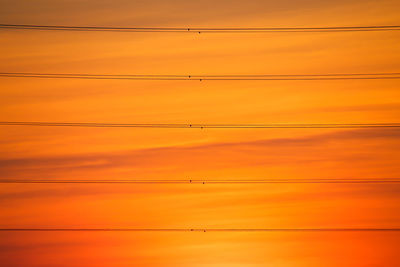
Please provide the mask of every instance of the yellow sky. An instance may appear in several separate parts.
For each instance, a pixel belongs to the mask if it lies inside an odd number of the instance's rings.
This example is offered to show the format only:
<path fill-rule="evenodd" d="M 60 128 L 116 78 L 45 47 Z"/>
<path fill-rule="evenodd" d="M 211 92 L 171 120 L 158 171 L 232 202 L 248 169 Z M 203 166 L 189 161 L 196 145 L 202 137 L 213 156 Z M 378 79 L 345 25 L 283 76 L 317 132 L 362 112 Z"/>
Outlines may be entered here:
<path fill-rule="evenodd" d="M 302 178 L 395 178 L 400 176 L 400 131 L 391 129 L 115 129 L 0 126 L 0 179 L 227 179 Z M 243 185 L 4 185 L 0 185 L 0 228 L 58 227 L 215 228 L 399 227 L 399 185 L 307 185 L 303 184 Z M 121 123 L 354 123 L 399 122 L 400 94 L 398 80 L 283 81 L 138 81 L 0 78 L 0 121 L 110 122 Z M 399 72 L 400 52 L 400 32 L 216 34 L 166 33 L 122 33 L 0 30 L 0 72 L 82 73 L 107 74 L 299 74 Z M 395 249 L 400 239 L 399 233 L 82 233 L 12 233 L 0 232 L 0 261 L 9 266 L 336 266 L 395 266 L 400 263 Z M 0 0 L 0 23 L 22 24 L 154 27 L 278 27 L 399 25 L 400 5 L 398 1 L 156 1 L 25 1 Z"/>

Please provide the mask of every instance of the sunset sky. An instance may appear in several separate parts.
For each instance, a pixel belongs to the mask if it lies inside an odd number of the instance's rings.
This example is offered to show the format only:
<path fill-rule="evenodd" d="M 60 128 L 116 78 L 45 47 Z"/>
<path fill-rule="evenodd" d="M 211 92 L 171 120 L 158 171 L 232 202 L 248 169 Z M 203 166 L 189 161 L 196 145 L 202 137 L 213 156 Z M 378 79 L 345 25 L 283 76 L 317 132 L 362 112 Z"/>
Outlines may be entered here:
<path fill-rule="evenodd" d="M 400 128 L 377 129 L 158 129 L 0 126 L 0 179 L 255 179 L 370 178 L 383 179 L 400 177 Z M 106 184 L 0 184 L 0 228 L 400 228 L 400 184 Z M 156 81 L 9 78 L 0 77 L 0 121 L 96 122 L 107 123 L 227 123 L 247 124 L 272 123 L 391 123 L 400 121 L 400 80 L 267 81 Z M 285 33 L 158 33 L 39 31 L 0 29 L 0 72 L 120 74 L 182 74 L 186 75 L 251 74 L 400 73 L 400 31 Z M 77 232 L 0 232 L 0 266 L 8 266 L 287 266 L 400 266 L 399 250 L 400 232 Z M 263 0 L 237 1 L 129 0 L 36 0 L 0 0 L 0 23 L 81 26 L 150 27 L 300 27 L 400 25 L 400 2 L 396 0 L 369 1 Z"/>

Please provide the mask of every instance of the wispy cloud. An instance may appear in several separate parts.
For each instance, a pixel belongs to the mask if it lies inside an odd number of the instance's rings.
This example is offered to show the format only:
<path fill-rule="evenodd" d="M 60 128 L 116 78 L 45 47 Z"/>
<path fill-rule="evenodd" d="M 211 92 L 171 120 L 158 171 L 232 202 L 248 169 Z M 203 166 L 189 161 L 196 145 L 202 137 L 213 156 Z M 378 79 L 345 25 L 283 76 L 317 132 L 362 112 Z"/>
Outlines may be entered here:
<path fill-rule="evenodd" d="M 235 168 L 239 163 L 241 167 L 262 165 L 269 166 L 285 164 L 303 164 L 315 162 L 333 161 L 346 162 L 369 160 L 374 159 L 374 153 L 386 144 L 390 153 L 395 153 L 395 147 L 399 146 L 400 129 L 364 129 L 362 130 L 340 131 L 308 136 L 289 138 L 278 138 L 248 141 L 208 143 L 197 145 L 157 147 L 153 148 L 124 151 L 117 151 L 61 156 L 33 157 L 8 159 L 4 158 L 0 160 L 1 177 L 8 178 L 14 178 L 24 174 L 28 177 L 46 177 L 50 175 L 61 175 L 80 171 L 86 175 L 94 171 L 114 170 L 121 169 L 136 171 L 141 170 L 141 173 L 156 172 L 162 170 L 176 171 L 224 168 L 228 167 Z"/>

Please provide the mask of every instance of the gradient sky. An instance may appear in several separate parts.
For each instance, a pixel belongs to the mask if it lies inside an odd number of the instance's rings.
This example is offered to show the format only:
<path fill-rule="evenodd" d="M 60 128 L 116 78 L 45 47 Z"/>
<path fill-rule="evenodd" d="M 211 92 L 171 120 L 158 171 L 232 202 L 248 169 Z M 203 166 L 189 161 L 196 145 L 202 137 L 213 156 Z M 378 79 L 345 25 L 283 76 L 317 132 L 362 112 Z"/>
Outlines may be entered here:
<path fill-rule="evenodd" d="M 286 178 L 400 178 L 400 130 L 396 129 L 159 129 L 115 129 L 0 126 L 0 179 L 247 179 Z M 223 185 L 40 185 L 2 184 L 0 188 L 0 228 L 103 227 L 130 228 L 273 228 L 400 227 L 400 185 L 331 185 L 327 184 Z M 398 122 L 400 117 L 399 80 L 292 81 L 138 81 L 0 78 L 0 121 L 110 122 L 121 123 L 355 123 Z M 400 32 L 216 34 L 131 33 L 0 30 L 0 72 L 84 73 L 103 74 L 288 74 L 400 72 Z M 0 265 L 9 266 L 310 266 L 400 266 L 398 254 L 399 233 L 60 233 L 1 232 L 0 237 Z M 247 27 L 285 27 L 373 25 L 400 25 L 400 4 L 398 0 L 366 1 L 287 1 L 196 1 L 60 0 L 56 1 L 0 0 L 0 23 L 137 27 Z"/>

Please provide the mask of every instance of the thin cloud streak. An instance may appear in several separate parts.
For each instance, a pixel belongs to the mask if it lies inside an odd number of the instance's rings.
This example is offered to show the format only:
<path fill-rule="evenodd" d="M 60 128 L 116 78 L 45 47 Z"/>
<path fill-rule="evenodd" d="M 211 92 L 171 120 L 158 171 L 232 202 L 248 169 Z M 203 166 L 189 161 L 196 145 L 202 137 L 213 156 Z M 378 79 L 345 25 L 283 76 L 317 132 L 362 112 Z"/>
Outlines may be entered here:
<path fill-rule="evenodd" d="M 239 160 L 246 165 L 278 165 L 288 163 L 294 163 L 303 164 L 307 163 L 329 161 L 368 160 L 374 151 L 364 152 L 362 146 L 358 149 L 360 153 L 346 153 L 346 151 L 334 151 L 330 154 L 323 154 L 316 157 L 314 150 L 319 151 L 321 146 L 332 142 L 343 143 L 345 147 L 349 141 L 355 140 L 362 142 L 369 140 L 381 141 L 395 145 L 399 145 L 400 130 L 394 129 L 380 130 L 368 129 L 366 130 L 343 131 L 293 138 L 279 138 L 240 142 L 214 143 L 208 143 L 192 146 L 172 146 L 124 151 L 84 154 L 68 156 L 40 157 L 19 158 L 11 159 L 3 158 L 0 163 L 1 176 L 5 178 L 16 178 L 12 175 L 22 172 L 28 172 L 36 174 L 46 172 L 54 173 L 75 170 L 80 170 L 84 171 L 115 168 L 127 168 L 136 169 L 164 167 L 182 168 L 187 163 L 187 157 L 198 162 L 195 164 L 204 164 L 216 167 L 233 166 Z M 196 168 L 191 161 L 187 168 Z M 333 153 L 339 153 L 337 157 Z M 303 157 L 298 157 L 301 153 Z M 242 158 L 247 154 L 247 158 Z"/>

